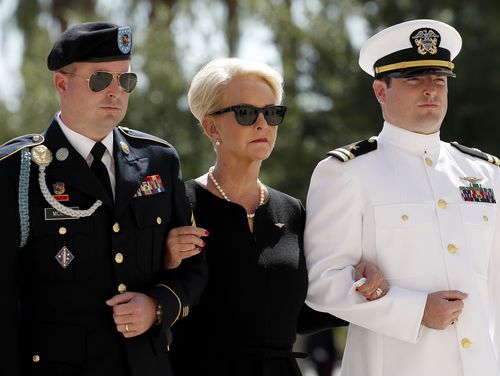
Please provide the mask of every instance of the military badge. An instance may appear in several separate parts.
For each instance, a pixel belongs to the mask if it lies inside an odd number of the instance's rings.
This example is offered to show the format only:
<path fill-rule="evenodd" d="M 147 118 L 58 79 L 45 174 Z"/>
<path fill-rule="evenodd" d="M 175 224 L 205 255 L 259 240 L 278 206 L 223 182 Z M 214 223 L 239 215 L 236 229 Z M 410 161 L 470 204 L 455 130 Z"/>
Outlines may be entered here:
<path fill-rule="evenodd" d="M 66 246 L 63 246 L 60 251 L 56 254 L 55 258 L 63 268 L 65 268 L 74 260 L 74 256 L 69 250 Z"/>
<path fill-rule="evenodd" d="M 475 177 L 463 177 L 459 179 L 469 182 L 469 186 L 461 186 L 459 187 L 462 197 L 464 201 L 473 202 L 496 203 L 493 190 L 492 188 L 484 188 L 478 183 L 483 179 Z"/>
<path fill-rule="evenodd" d="M 129 149 L 128 143 L 127 145 L 125 142 L 121 141 L 120 144 L 122 150 L 125 154 L 129 154 L 130 150 Z"/>
<path fill-rule="evenodd" d="M 65 193 L 65 184 L 62 182 L 57 182 L 53 184 L 53 191 L 55 195 L 61 195 Z"/>
<path fill-rule="evenodd" d="M 410 40 L 411 44 L 415 47 L 420 55 L 425 55 L 428 53 L 432 55 L 436 54 L 438 51 L 438 47 L 440 43 L 440 34 L 436 30 L 430 29 L 418 29 L 411 35 Z"/>
<path fill-rule="evenodd" d="M 152 195 L 163 192 L 165 192 L 165 189 L 161 179 L 160 175 L 152 175 L 146 177 L 137 191 L 133 197 L 136 197 Z"/>
<path fill-rule="evenodd" d="M 45 165 L 45 166 L 50 164 L 53 160 L 52 153 L 46 146 L 42 145 L 34 146 L 31 150 L 31 154 L 33 162 L 40 166 Z"/>
<path fill-rule="evenodd" d="M 126 54 L 130 52 L 132 45 L 132 32 L 130 27 L 122 27 L 118 29 L 117 40 L 119 50 L 124 54 Z"/>
<path fill-rule="evenodd" d="M 62 182 L 57 182 L 53 184 L 53 193 L 54 191 L 53 197 L 58 201 L 69 201 L 69 195 L 65 194 L 65 184 Z"/>
<path fill-rule="evenodd" d="M 63 161 L 67 159 L 69 155 L 69 151 L 67 148 L 63 147 L 57 150 L 55 155 L 57 160 L 59 161 Z"/>

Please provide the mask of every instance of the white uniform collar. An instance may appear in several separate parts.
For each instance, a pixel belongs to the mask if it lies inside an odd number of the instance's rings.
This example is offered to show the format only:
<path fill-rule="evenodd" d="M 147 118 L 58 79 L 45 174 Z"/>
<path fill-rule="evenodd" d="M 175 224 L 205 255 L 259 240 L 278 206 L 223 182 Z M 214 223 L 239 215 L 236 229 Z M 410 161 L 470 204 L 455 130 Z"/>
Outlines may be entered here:
<path fill-rule="evenodd" d="M 427 152 L 439 148 L 440 142 L 440 133 L 439 131 L 435 133 L 427 135 L 412 132 L 398 127 L 386 121 L 381 132 L 380 133 L 378 139 L 379 142 L 386 142 L 402 149 L 417 153 Z"/>
<path fill-rule="evenodd" d="M 92 149 L 95 144 L 95 141 L 72 130 L 64 124 L 61 118 L 61 111 L 55 117 L 63 133 L 70 143 L 81 156 L 86 160 L 89 165 L 92 163 L 93 158 L 90 153 Z M 113 151 L 113 132 L 110 132 L 101 142 L 103 143 L 109 153 L 112 161 Z"/>

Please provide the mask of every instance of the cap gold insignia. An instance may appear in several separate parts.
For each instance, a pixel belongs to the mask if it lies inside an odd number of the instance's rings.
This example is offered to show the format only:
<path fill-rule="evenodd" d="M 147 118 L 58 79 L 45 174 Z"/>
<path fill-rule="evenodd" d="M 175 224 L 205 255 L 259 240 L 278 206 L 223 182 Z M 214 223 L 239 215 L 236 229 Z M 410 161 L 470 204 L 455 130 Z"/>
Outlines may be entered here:
<path fill-rule="evenodd" d="M 128 144 L 124 143 L 126 142 L 121 141 L 120 144 L 121 148 L 124 153 L 129 154 L 129 148 Z"/>
<path fill-rule="evenodd" d="M 52 161 L 53 160 L 52 153 L 46 146 L 42 145 L 38 145 L 31 149 L 31 153 L 33 162 L 40 166 L 43 165 L 49 165 Z"/>
<path fill-rule="evenodd" d="M 282 227 L 283 229 L 284 225 L 283 223 L 275 223 L 275 227 L 276 226 L 281 229 Z"/>
<path fill-rule="evenodd" d="M 436 54 L 438 52 L 438 48 L 440 36 L 437 32 L 431 29 L 420 29 L 415 32 L 411 37 L 414 43 L 417 48 L 417 52 L 421 55 L 425 55 L 428 53 L 432 55 Z"/>

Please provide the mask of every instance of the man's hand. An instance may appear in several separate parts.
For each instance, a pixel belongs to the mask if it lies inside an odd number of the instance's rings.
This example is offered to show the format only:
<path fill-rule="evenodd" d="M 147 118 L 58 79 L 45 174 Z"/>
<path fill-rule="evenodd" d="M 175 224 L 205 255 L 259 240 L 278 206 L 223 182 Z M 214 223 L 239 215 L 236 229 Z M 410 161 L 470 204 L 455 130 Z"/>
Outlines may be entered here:
<path fill-rule="evenodd" d="M 387 294 L 389 290 L 389 286 L 387 282 L 384 278 L 378 267 L 374 264 L 370 262 L 363 261 L 358 264 L 355 268 L 355 273 L 354 277 L 356 281 L 357 281 L 364 277 L 366 278 L 366 282 L 360 286 L 355 289 L 364 296 L 368 300 L 375 300 L 382 297 Z"/>
<path fill-rule="evenodd" d="M 126 293 L 116 295 L 106 301 L 106 305 L 113 307 L 113 319 L 116 325 L 117 329 L 124 337 L 129 338 L 137 336 L 147 331 L 153 324 L 156 320 L 156 309 L 158 302 L 151 297 L 141 293 L 129 292 L 124 292 Z"/>
<path fill-rule="evenodd" d="M 469 295 L 459 291 L 453 290 L 451 291 L 440 291 L 432 293 L 428 295 L 423 317 L 422 322 L 423 325 L 429 328 L 442 330 L 446 328 L 457 320 L 464 306 L 463 300 Z"/>
<path fill-rule="evenodd" d="M 183 259 L 199 254 L 206 243 L 200 238 L 203 236 L 208 236 L 208 232 L 205 229 L 191 226 L 184 226 L 182 227 L 175 228 L 169 231 L 166 242 L 166 248 L 167 250 L 165 260 L 165 268 L 170 269 L 178 267 L 181 263 Z"/>

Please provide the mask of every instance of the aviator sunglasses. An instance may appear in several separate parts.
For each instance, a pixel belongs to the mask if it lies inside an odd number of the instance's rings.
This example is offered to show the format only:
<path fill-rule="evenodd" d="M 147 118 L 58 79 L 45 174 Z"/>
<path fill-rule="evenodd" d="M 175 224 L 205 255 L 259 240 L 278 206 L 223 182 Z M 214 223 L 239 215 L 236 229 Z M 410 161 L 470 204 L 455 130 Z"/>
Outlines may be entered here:
<path fill-rule="evenodd" d="M 269 126 L 276 126 L 282 123 L 287 107 L 281 105 L 265 107 L 261 108 L 249 105 L 234 105 L 236 106 L 231 106 L 212 113 L 209 115 L 218 115 L 230 112 L 234 112 L 236 121 L 241 125 L 246 126 L 253 125 L 261 112 Z"/>
<path fill-rule="evenodd" d="M 74 76 L 79 77 L 86 80 L 88 84 L 89 89 L 93 92 L 98 92 L 103 90 L 107 88 L 112 82 L 114 77 L 116 76 L 120 88 L 127 93 L 130 93 L 136 87 L 137 81 L 137 75 L 132 72 L 117 72 L 97 71 L 93 73 L 87 78 L 76 74 L 71 72 L 67 72 L 63 71 L 63 73 Z"/>

